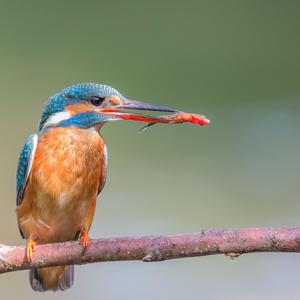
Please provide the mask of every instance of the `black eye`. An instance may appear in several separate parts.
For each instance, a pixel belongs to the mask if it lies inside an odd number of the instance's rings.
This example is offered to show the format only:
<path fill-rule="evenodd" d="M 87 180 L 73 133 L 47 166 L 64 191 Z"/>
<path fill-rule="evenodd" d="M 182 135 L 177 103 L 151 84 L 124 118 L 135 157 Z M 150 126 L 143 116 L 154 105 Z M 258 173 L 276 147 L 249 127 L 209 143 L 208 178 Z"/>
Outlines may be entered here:
<path fill-rule="evenodd" d="M 92 96 L 90 99 L 91 104 L 93 104 L 95 106 L 100 106 L 103 102 L 105 99 L 104 97 Z"/>

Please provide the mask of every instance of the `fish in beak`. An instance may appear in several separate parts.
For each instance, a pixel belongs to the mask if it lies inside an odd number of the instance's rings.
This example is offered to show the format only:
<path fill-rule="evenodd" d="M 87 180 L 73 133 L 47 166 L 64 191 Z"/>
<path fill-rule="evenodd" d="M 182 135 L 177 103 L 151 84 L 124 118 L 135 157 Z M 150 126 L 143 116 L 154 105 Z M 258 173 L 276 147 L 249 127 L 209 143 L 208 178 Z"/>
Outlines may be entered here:
<path fill-rule="evenodd" d="M 185 122 L 201 125 L 206 125 L 210 123 L 210 122 L 206 117 L 202 115 L 186 113 L 172 108 L 155 104 L 152 104 L 134 100 L 122 100 L 116 97 L 111 97 L 113 98 L 108 99 L 106 106 L 100 110 L 102 114 L 109 114 L 114 119 L 130 120 L 144 122 L 148 123 L 142 130 L 152 125 L 159 123 L 165 123 L 169 124 L 180 123 L 187 123 Z M 172 114 L 157 116 L 152 116 L 139 113 L 127 112 L 127 110 L 149 111 L 160 112 L 166 112 Z"/>

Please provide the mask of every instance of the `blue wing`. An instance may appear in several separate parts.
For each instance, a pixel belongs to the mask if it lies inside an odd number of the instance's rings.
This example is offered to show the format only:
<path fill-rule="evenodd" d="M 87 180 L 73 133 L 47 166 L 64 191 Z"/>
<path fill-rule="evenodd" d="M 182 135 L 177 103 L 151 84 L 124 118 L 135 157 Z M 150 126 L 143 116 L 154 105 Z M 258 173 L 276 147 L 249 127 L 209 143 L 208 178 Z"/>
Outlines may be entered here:
<path fill-rule="evenodd" d="M 16 184 L 17 192 L 17 198 L 16 200 L 17 206 L 21 204 L 26 186 L 28 178 L 32 165 L 37 145 L 38 141 L 38 135 L 34 134 L 29 137 L 26 142 L 21 151 L 18 163 L 17 170 Z"/>

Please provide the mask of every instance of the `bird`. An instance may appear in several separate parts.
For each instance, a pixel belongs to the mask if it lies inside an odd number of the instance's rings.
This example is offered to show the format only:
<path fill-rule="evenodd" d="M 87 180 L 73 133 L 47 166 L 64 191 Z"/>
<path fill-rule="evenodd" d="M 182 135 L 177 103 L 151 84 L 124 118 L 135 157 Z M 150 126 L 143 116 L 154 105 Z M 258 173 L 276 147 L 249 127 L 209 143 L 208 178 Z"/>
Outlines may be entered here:
<path fill-rule="evenodd" d="M 107 85 L 95 83 L 78 83 L 61 90 L 48 99 L 43 110 L 39 124 L 38 133 L 29 136 L 22 149 L 18 160 L 16 182 L 16 213 L 19 230 L 22 236 L 26 241 L 26 251 L 25 256 L 30 263 L 34 258 L 34 248 L 36 244 L 41 244 L 79 240 L 85 252 L 90 240 L 89 233 L 95 210 L 97 197 L 103 188 L 106 180 L 107 158 L 107 148 L 100 131 L 103 125 L 112 121 L 123 120 L 129 120 L 147 122 L 148 126 L 158 123 L 169 123 L 188 122 L 204 125 L 210 123 L 206 117 L 200 116 L 196 118 L 169 107 L 128 99 L 115 89 Z M 31 269 L 29 275 L 30 285 L 34 291 L 63 291 L 73 286 L 74 276 L 74 266 L 52 266 L 47 267 Z M 161 111 L 174 114 L 177 118 L 170 116 L 154 117 L 130 111 L 131 110 Z"/>

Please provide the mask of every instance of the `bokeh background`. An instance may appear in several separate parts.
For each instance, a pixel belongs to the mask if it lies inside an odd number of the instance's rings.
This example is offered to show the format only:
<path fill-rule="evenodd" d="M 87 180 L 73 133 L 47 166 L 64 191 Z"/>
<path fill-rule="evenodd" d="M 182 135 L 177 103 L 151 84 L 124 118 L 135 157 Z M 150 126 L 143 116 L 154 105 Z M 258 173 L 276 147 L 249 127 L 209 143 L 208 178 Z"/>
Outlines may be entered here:
<path fill-rule="evenodd" d="M 233 0 L 221 1 L 202 0 L 194 1 L 29 1 L 0 1 L 0 67 L 1 105 L 0 116 L 1 155 L 0 182 L 1 194 L 0 227 L 1 244 L 23 244 L 18 232 L 15 214 L 15 168 L 20 148 L 28 135 L 36 131 L 40 113 L 47 98 L 61 88 L 77 82 L 96 82 L 110 84 L 130 98 L 153 102 L 207 115 L 213 123 L 205 128 L 190 125 L 157 125 L 138 136 L 139 123 L 119 122 L 106 126 L 103 131 L 109 150 L 109 164 L 107 184 L 99 200 L 91 235 L 94 237 L 182 233 L 210 229 L 252 226 L 299 226 L 300 112 L 300 34 L 299 1 L 256 0 L 252 1 Z M 224 255 L 147 264 L 136 262 L 103 263 L 76 267 L 75 287 L 64 293 L 37 294 L 30 290 L 27 271 L 1 275 L 0 282 L 1 299 L 131 299 L 273 299 L 300 299 L 300 256 L 295 254 L 252 254 L 243 256 L 231 263 Z"/>

